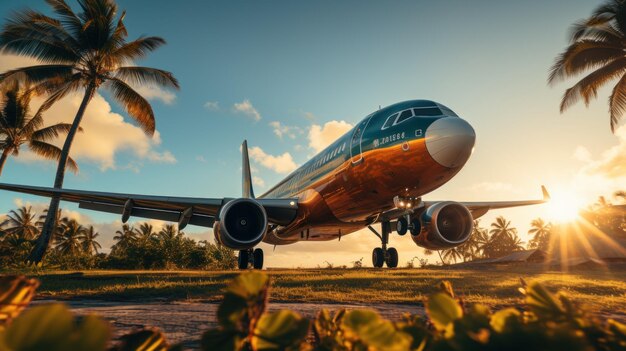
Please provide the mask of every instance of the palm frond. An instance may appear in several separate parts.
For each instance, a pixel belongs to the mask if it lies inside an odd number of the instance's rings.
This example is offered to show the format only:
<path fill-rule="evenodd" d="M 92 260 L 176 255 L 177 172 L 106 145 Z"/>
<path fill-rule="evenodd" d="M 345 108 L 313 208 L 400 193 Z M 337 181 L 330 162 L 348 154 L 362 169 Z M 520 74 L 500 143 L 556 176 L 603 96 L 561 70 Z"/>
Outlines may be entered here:
<path fill-rule="evenodd" d="M 124 66 L 126 67 L 121 67 L 115 70 L 115 77 L 133 85 L 145 85 L 143 84 L 152 85 L 150 84 L 175 88 L 179 88 L 178 82 L 172 73 L 162 70 L 148 67 L 132 66 Z"/>
<path fill-rule="evenodd" d="M 50 92 L 50 94 L 44 102 L 43 102 L 34 116 L 38 116 L 50 108 L 53 104 L 69 94 L 75 92 L 82 87 L 82 80 L 80 74 L 77 73 L 65 80 L 60 80 L 52 79 L 41 83 L 35 88 L 41 92 Z"/>
<path fill-rule="evenodd" d="M 622 40 L 622 34 L 608 22 L 611 19 L 603 20 L 592 18 L 575 23 L 570 30 L 570 42 L 574 43 L 580 40 L 586 39 L 595 40 L 614 43 L 619 45 Z"/>
<path fill-rule="evenodd" d="M 29 10 L 22 11 L 24 12 L 17 13 L 3 26 L 3 30 L 0 34 L 0 45 L 8 52 L 35 57 L 41 61 L 47 62 L 64 63 L 77 61 L 79 58 L 77 42 L 65 31 L 60 22 L 54 19 L 35 11 Z"/>
<path fill-rule="evenodd" d="M 146 134 L 153 136 L 155 129 L 155 121 L 153 111 L 148 101 L 124 82 L 116 78 L 112 78 L 106 83 L 108 88 L 110 89 L 114 97 L 126 110 L 132 118 L 136 121 Z"/>
<path fill-rule="evenodd" d="M 73 124 L 63 123 L 59 123 L 54 125 L 53 125 L 34 131 L 31 138 L 35 140 L 41 141 L 45 141 L 50 140 L 57 137 L 61 134 L 68 134 Z M 79 128 L 79 131 L 82 131 L 82 128 Z"/>
<path fill-rule="evenodd" d="M 25 67 L 9 70 L 1 74 L 0 75 L 0 83 L 13 79 L 18 79 L 22 80 L 28 84 L 36 84 L 54 78 L 68 78 L 72 76 L 73 67 L 69 65 L 49 64 L 51 65 L 38 65 Z"/>
<path fill-rule="evenodd" d="M 69 5 L 63 0 L 45 0 L 48 5 L 52 7 L 54 13 L 56 13 L 61 19 L 61 23 L 63 23 L 65 27 L 69 29 L 74 38 L 78 38 L 82 24 L 80 20 L 76 15 Z"/>
<path fill-rule="evenodd" d="M 47 159 L 58 161 L 61 157 L 62 153 L 61 149 L 54 145 L 41 141 L 35 140 L 31 140 L 28 145 L 30 150 L 38 155 Z M 67 162 L 66 168 L 74 173 L 78 173 L 78 166 L 76 162 L 70 157 L 68 157 Z"/>
<path fill-rule="evenodd" d="M 43 125 L 43 116 L 39 115 L 28 120 L 21 129 L 21 133 L 26 136 L 31 136 L 37 129 Z"/>
<path fill-rule="evenodd" d="M 153 36 L 151 37 L 141 37 L 131 42 L 127 43 L 113 51 L 111 55 L 119 60 L 118 62 L 127 62 L 136 59 L 145 57 L 149 53 L 155 50 L 166 43 L 164 39 L 159 37 Z"/>
<path fill-rule="evenodd" d="M 612 132 L 614 133 L 618 123 L 621 118 L 626 110 L 626 75 L 624 75 L 618 82 L 615 86 L 609 98 L 610 125 Z"/>
<path fill-rule="evenodd" d="M 578 74 L 588 70 L 603 66 L 608 63 L 624 56 L 624 48 L 620 46 L 605 42 L 594 40 L 583 40 L 569 46 L 564 53 L 558 56 L 554 64 L 550 70 L 548 81 L 549 84 L 553 84 L 570 76 Z"/>
<path fill-rule="evenodd" d="M 603 67 L 596 70 L 585 77 L 569 89 L 567 89 L 563 96 L 560 107 L 561 113 L 574 104 L 582 97 L 586 106 L 588 106 L 592 98 L 596 98 L 598 89 L 604 84 L 618 77 L 626 71 L 626 58 L 621 58 L 616 60 L 615 60 Z"/>

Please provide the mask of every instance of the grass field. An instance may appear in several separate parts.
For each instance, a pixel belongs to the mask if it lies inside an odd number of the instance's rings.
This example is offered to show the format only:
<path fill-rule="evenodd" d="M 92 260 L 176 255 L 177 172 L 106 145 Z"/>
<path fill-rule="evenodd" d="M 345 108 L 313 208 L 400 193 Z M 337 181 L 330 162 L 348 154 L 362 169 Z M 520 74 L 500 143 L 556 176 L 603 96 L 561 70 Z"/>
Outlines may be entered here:
<path fill-rule="evenodd" d="M 554 291 L 564 291 L 579 301 L 603 312 L 626 315 L 626 270 L 583 270 L 566 273 L 516 267 L 491 267 L 487 270 L 419 269 L 310 269 L 268 270 L 273 282 L 271 300 L 283 302 L 358 303 L 385 303 L 420 304 L 424 297 L 436 290 L 440 281 L 447 280 L 452 282 L 456 292 L 468 302 L 478 302 L 494 306 L 517 305 L 521 303 L 520 278 L 530 281 L 540 281 Z M 235 271 L 87 271 L 78 273 L 60 272 L 47 272 L 35 275 L 42 283 L 38 293 L 39 298 L 54 299 L 95 299 L 133 301 L 166 300 L 220 301 L 222 288 L 239 272 Z"/>

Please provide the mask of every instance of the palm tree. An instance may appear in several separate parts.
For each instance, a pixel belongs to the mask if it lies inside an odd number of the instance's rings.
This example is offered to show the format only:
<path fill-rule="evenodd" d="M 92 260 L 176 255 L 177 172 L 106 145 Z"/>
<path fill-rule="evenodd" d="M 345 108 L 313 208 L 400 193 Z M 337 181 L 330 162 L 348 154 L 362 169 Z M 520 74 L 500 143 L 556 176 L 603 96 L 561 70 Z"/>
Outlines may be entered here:
<path fill-rule="evenodd" d="M 85 232 L 82 243 L 84 252 L 90 255 L 93 253 L 98 254 L 98 250 L 101 249 L 101 244 L 95 240 L 100 235 L 95 230 L 94 226 L 89 226 Z"/>
<path fill-rule="evenodd" d="M 176 226 L 172 224 L 167 224 L 159 231 L 158 235 L 159 239 L 163 241 L 170 241 L 175 239 L 178 237 L 183 235 L 183 232 L 179 232 Z"/>
<path fill-rule="evenodd" d="M 123 224 L 122 229 L 115 232 L 116 236 L 112 238 L 118 242 L 112 247 L 112 251 L 117 252 L 126 250 L 132 243 L 136 241 L 137 237 L 137 234 L 135 229 L 127 224 Z"/>
<path fill-rule="evenodd" d="M 0 226 L 4 228 L 5 235 L 14 237 L 14 238 L 26 240 L 33 240 L 39 232 L 39 231 L 36 225 L 36 213 L 32 211 L 32 206 L 23 206 L 16 210 L 12 210 L 7 214 L 7 218 L 1 223 Z"/>
<path fill-rule="evenodd" d="M 473 232 L 465 243 L 459 246 L 463 255 L 464 260 L 473 260 L 481 258 L 484 245 L 489 241 L 489 237 L 487 229 L 480 227 L 480 220 L 474 220 Z"/>
<path fill-rule="evenodd" d="M 465 256 L 464 257 L 462 250 L 464 249 L 460 249 L 460 246 L 456 246 L 458 247 L 455 247 L 443 250 L 442 259 L 446 259 L 450 263 L 453 259 L 455 264 L 459 258 L 464 260 Z"/>
<path fill-rule="evenodd" d="M 491 225 L 489 241 L 482 247 L 484 255 L 490 258 L 503 256 L 515 250 L 521 242 L 517 234 L 517 229 L 511 226 L 511 222 L 506 219 L 502 216 L 499 216 Z"/>
<path fill-rule="evenodd" d="M 132 62 L 147 55 L 165 43 L 161 37 L 141 37 L 129 43 L 126 39 L 128 35 L 124 23 L 125 12 L 118 16 L 118 10 L 114 0 L 77 0 L 82 12 L 76 14 L 65 0 L 46 0 L 56 18 L 31 10 L 25 10 L 14 13 L 3 27 L 0 36 L 0 48 L 9 53 L 29 56 L 39 60 L 42 64 L 10 70 L 0 75 L 0 82 L 18 78 L 36 85 L 38 89 L 49 94 L 38 113 L 44 111 L 57 101 L 71 93 L 84 90 L 83 98 L 64 143 L 55 177 L 54 188 L 62 188 L 68 156 L 75 136 L 87 106 L 100 87 L 108 89 L 113 97 L 148 135 L 153 135 L 155 128 L 154 114 L 150 104 L 131 85 L 153 84 L 159 86 L 178 88 L 178 83 L 171 73 L 155 68 L 131 66 Z M 54 227 L 54 216 L 59 206 L 60 197 L 52 197 L 48 214 L 39 239 L 29 258 L 31 262 L 40 262 L 46 252 Z"/>
<path fill-rule="evenodd" d="M 60 240 L 56 247 L 61 254 L 65 255 L 76 256 L 82 252 L 84 248 L 83 242 L 86 234 L 87 233 L 87 229 L 81 225 L 74 219 L 65 219 L 63 223 L 64 230 Z"/>
<path fill-rule="evenodd" d="M 537 218 L 531 221 L 531 227 L 527 233 L 533 235 L 533 238 L 529 242 L 529 248 L 533 249 L 537 249 L 546 250 L 548 247 L 552 227 L 551 223 L 547 223 L 541 218 Z"/>
<path fill-rule="evenodd" d="M 607 0 L 595 10 L 589 18 L 574 24 L 571 31 L 570 44 L 557 58 L 550 71 L 548 82 L 552 84 L 588 72 L 588 74 L 564 92 L 560 107 L 561 113 L 582 98 L 586 106 L 592 98 L 596 98 L 599 89 L 610 82 L 617 80 L 609 99 L 610 126 L 613 133 L 626 108 L 626 57 L 623 53 L 626 49 L 626 2 L 622 0 Z"/>
<path fill-rule="evenodd" d="M 156 234 L 152 225 L 147 222 L 143 222 L 145 223 L 141 223 L 137 230 L 137 233 L 138 241 L 143 244 L 147 244 L 151 240 L 155 238 Z"/>
<path fill-rule="evenodd" d="M 10 83 L 2 93 L 0 100 L 0 149 L 2 153 L 0 157 L 0 175 L 7 160 L 10 155 L 18 156 L 21 146 L 27 144 L 30 150 L 36 154 L 48 159 L 59 160 L 61 156 L 61 149 L 47 142 L 57 137 L 62 133 L 67 133 L 72 125 L 61 122 L 44 128 L 42 114 L 30 115 L 30 105 L 31 99 L 34 95 L 34 90 L 28 88 L 20 90 L 19 82 L 15 81 Z M 77 173 L 78 167 L 74 160 L 69 157 L 67 167 Z"/>
<path fill-rule="evenodd" d="M 67 217 L 62 217 L 62 210 L 58 208 L 55 220 L 55 224 L 56 222 L 55 229 L 53 235 L 52 242 L 56 244 L 60 241 L 63 234 L 64 230 L 63 222 L 69 220 Z M 48 209 L 45 209 L 42 215 L 40 215 L 36 223 L 37 227 L 41 230 L 45 222 L 46 216 L 47 218 Z"/>

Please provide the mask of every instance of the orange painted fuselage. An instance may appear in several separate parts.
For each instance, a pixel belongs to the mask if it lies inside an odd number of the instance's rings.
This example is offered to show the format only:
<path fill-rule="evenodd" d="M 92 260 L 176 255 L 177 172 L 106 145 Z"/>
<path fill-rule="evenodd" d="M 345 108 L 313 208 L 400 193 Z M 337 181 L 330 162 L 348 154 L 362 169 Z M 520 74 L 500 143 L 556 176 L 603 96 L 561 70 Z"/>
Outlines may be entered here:
<path fill-rule="evenodd" d="M 332 240 L 360 229 L 376 221 L 381 213 L 394 207 L 393 197 L 419 197 L 441 186 L 456 175 L 464 163 L 454 167 L 443 166 L 432 157 L 426 145 L 425 131 L 437 119 L 450 117 L 442 112 L 440 116 L 415 116 L 395 125 L 389 123 L 390 116 L 396 118 L 398 111 L 425 109 L 425 104 L 434 102 L 419 100 L 413 100 L 393 105 L 369 115 L 349 132 L 287 177 L 261 197 L 267 198 L 298 197 L 298 211 L 296 219 L 288 225 L 276 227 L 266 235 L 264 241 L 270 244 L 280 245 L 309 240 L 313 241 Z M 453 113 L 442 106 L 442 111 Z"/>

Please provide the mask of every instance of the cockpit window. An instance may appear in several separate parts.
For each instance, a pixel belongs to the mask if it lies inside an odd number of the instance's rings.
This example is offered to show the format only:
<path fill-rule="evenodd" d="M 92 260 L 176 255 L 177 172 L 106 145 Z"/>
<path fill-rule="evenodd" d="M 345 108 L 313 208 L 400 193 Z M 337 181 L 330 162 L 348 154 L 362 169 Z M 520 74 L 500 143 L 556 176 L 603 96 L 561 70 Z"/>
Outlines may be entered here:
<path fill-rule="evenodd" d="M 400 123 L 412 117 L 413 117 L 413 113 L 411 109 L 401 112 L 399 117 L 394 124 L 395 125 Z"/>
<path fill-rule="evenodd" d="M 383 130 L 388 128 L 394 125 L 395 120 L 399 113 L 396 113 L 388 117 L 383 126 L 381 129 Z"/>
<path fill-rule="evenodd" d="M 451 110 L 445 106 L 440 104 L 438 104 L 439 107 L 443 113 L 444 114 L 450 116 L 458 117 L 458 115 Z"/>
<path fill-rule="evenodd" d="M 439 108 L 435 107 L 429 107 L 427 108 L 414 108 L 414 112 L 415 116 L 438 116 L 443 114 L 441 110 Z"/>

